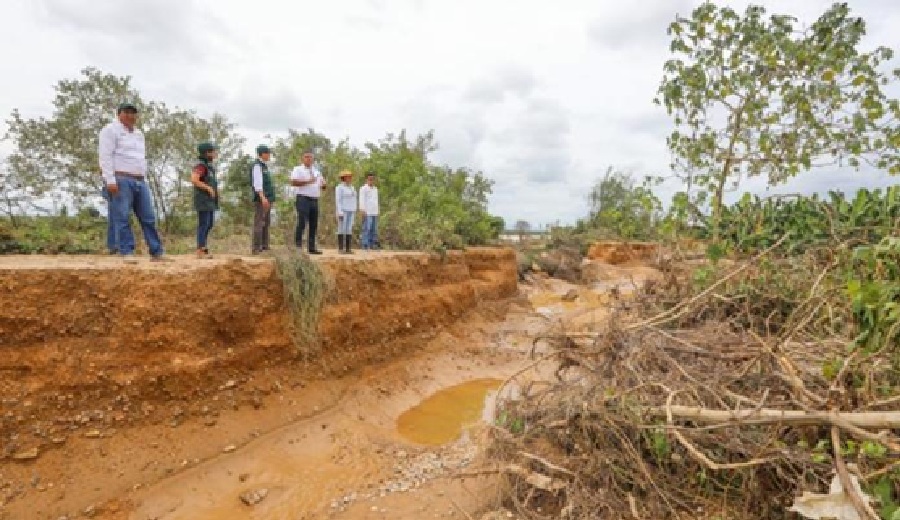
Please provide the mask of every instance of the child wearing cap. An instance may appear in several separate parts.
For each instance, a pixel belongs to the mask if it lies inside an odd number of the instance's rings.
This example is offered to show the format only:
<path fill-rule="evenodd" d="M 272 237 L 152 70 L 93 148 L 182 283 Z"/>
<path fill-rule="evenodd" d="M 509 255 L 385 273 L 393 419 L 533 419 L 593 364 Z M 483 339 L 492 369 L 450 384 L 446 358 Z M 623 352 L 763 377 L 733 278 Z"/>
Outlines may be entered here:
<path fill-rule="evenodd" d="M 351 184 L 353 174 L 348 169 L 340 172 L 339 176 L 342 182 L 335 188 L 335 204 L 338 221 L 338 253 L 351 254 L 351 243 L 353 222 L 355 214 L 357 210 L 357 194 L 355 189 Z"/>
<path fill-rule="evenodd" d="M 194 186 L 193 195 L 193 205 L 198 214 L 197 243 L 197 257 L 201 259 L 211 259 L 207 245 L 208 236 L 213 226 L 215 212 L 218 208 L 218 201 L 216 172 L 213 162 L 217 155 L 218 148 L 214 143 L 204 142 L 198 145 L 198 161 L 192 171 L 191 182 Z"/>

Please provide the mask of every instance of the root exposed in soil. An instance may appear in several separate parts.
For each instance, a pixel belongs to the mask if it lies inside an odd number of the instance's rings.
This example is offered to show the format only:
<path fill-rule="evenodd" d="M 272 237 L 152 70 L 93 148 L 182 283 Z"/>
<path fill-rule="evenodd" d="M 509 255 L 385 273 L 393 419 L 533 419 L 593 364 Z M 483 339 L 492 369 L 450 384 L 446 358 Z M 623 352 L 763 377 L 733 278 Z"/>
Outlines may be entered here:
<path fill-rule="evenodd" d="M 538 361 L 559 363 L 556 382 L 524 385 L 523 398 L 502 402 L 498 408 L 492 451 L 508 481 L 511 505 L 525 518 L 787 518 L 801 492 L 826 493 L 835 474 L 845 490 L 855 490 L 851 478 L 858 478 L 868 496 L 857 490 L 841 495 L 861 518 L 890 518 L 900 495 L 900 447 L 897 384 L 890 353 L 849 350 L 850 337 L 822 338 L 812 319 L 818 315 L 830 294 L 823 274 L 776 327 L 746 327 L 759 319 L 750 306 L 730 306 L 727 321 L 705 321 L 715 302 L 730 302 L 724 282 L 657 313 L 648 301 L 636 307 L 646 315 L 630 316 L 619 310 L 605 333 L 560 333 L 543 340 L 550 347 Z M 744 284 L 753 283 L 754 270 L 745 264 L 723 277 Z"/>

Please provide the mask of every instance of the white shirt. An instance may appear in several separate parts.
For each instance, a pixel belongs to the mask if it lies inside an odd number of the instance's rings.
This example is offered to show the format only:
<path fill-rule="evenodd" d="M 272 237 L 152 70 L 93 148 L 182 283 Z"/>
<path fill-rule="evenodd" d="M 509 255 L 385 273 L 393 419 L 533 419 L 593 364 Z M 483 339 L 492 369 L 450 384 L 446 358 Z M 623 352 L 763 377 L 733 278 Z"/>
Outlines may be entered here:
<path fill-rule="evenodd" d="M 293 186 L 294 195 L 301 195 L 313 198 L 319 198 L 321 194 L 321 190 L 323 179 L 320 171 L 314 166 L 308 167 L 302 164 L 293 169 L 290 176 L 290 180 L 299 180 L 304 181 L 312 179 L 318 179 L 318 181 L 302 186 Z"/>
<path fill-rule="evenodd" d="M 141 176 L 145 175 L 147 167 L 144 134 L 138 129 L 128 130 L 120 121 L 116 120 L 105 126 L 99 134 L 99 161 L 104 181 L 107 185 L 116 184 L 115 172 L 119 171 Z"/>
<path fill-rule="evenodd" d="M 375 186 L 370 186 L 366 184 L 359 189 L 359 209 L 367 215 L 375 216 L 379 215 L 379 207 L 378 188 Z"/>
<path fill-rule="evenodd" d="M 253 165 L 252 172 L 252 187 L 253 191 L 258 192 L 263 192 L 263 177 L 262 168 L 259 163 Z"/>
<path fill-rule="evenodd" d="M 353 212 L 357 211 L 357 198 L 356 191 L 352 186 L 341 183 L 335 189 L 335 199 L 336 215 L 341 216 L 346 212 Z"/>

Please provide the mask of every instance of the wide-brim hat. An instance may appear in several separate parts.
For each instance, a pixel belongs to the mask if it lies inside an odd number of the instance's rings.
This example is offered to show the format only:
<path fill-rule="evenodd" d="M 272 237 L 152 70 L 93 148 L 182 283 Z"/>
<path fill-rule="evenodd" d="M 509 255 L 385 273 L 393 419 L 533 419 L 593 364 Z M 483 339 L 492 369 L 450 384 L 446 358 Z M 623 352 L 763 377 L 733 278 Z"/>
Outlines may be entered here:
<path fill-rule="evenodd" d="M 338 177 L 342 179 L 346 177 L 352 177 L 354 173 L 348 170 L 342 170 L 338 175 Z"/>

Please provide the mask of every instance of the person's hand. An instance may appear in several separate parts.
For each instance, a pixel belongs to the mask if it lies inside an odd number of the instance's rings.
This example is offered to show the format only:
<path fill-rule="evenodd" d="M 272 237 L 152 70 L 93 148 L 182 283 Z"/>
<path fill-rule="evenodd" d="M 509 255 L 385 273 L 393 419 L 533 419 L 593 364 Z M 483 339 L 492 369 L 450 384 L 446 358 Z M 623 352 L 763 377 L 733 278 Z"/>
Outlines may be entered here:
<path fill-rule="evenodd" d="M 216 193 L 215 189 L 210 186 L 207 186 L 207 191 L 211 197 L 215 198 L 216 197 Z"/>
<path fill-rule="evenodd" d="M 265 197 L 262 197 L 261 202 L 263 208 L 267 211 L 270 209 L 271 205 L 270 201 Z"/>
<path fill-rule="evenodd" d="M 112 183 L 114 184 L 107 184 L 106 186 L 107 190 L 110 195 L 110 196 L 114 196 L 118 193 L 119 189 L 117 183 Z"/>

